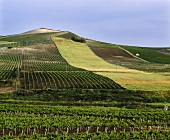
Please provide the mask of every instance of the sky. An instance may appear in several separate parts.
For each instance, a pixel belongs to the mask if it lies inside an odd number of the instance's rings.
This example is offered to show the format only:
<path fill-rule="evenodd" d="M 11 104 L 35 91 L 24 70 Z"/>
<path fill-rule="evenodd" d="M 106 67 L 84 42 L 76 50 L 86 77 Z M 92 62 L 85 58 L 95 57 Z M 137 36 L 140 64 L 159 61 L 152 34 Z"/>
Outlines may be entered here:
<path fill-rule="evenodd" d="M 105 42 L 116 44 L 139 46 L 150 47 L 170 47 L 170 0 L 0 0 L 0 35 L 5 35 L 16 34 L 39 28 L 46 28 L 66 31 L 70 31 L 84 37 Z"/>

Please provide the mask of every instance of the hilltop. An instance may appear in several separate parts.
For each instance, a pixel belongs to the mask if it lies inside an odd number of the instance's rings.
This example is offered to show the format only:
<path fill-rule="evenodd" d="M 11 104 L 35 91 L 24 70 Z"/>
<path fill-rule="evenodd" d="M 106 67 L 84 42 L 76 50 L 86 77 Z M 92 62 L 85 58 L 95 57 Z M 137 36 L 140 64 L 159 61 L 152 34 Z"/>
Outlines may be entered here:
<path fill-rule="evenodd" d="M 32 34 L 43 33 L 47 33 L 58 32 L 62 32 L 60 30 L 56 30 L 45 28 L 41 28 L 37 29 L 29 31 L 22 33 L 20 33 L 24 35 L 25 34 Z"/>

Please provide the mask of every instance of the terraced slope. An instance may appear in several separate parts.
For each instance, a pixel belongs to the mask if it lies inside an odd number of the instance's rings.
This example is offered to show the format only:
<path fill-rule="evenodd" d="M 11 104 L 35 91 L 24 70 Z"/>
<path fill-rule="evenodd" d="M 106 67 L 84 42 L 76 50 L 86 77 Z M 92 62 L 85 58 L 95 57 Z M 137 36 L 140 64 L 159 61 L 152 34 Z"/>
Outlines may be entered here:
<path fill-rule="evenodd" d="M 11 84 L 15 90 L 22 90 L 29 91 L 33 90 L 62 89 L 76 88 L 81 89 L 122 89 L 122 87 L 117 84 L 110 79 L 93 73 L 77 67 L 72 66 L 62 57 L 57 48 L 54 44 L 50 37 L 46 38 L 49 40 L 43 40 L 41 37 L 45 35 L 37 36 L 35 34 L 34 38 L 36 38 L 37 43 L 32 42 L 30 38 L 28 46 L 27 43 L 23 46 L 10 48 L 4 47 L 0 48 L 0 77 L 2 84 L 6 84 L 3 82 L 6 82 Z M 12 41 L 22 40 L 28 41 L 25 36 L 19 36 Z M 8 39 L 13 40 L 10 36 Z M 29 36 L 33 39 L 33 35 Z"/>

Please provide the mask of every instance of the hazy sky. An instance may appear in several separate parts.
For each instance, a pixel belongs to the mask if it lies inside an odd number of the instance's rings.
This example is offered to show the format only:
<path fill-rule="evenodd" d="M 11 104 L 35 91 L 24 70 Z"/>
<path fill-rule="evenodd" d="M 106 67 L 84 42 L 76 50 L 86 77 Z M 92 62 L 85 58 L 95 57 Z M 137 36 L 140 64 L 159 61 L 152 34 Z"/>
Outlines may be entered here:
<path fill-rule="evenodd" d="M 170 0 L 0 0 L 0 35 L 6 35 L 19 33 L 34 29 L 43 27 L 48 28 L 59 30 L 64 30 L 73 32 L 81 36 L 86 37 L 92 39 L 119 44 L 133 45 L 142 46 L 163 46 L 167 47 L 170 46 Z"/>

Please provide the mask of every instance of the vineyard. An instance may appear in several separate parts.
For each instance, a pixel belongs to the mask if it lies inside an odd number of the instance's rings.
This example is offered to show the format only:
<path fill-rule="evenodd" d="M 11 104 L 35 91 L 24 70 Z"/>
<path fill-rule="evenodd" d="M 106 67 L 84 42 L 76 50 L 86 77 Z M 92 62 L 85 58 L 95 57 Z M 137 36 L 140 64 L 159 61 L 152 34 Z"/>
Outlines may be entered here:
<path fill-rule="evenodd" d="M 21 90 L 30 91 L 30 90 L 61 89 L 75 88 L 84 89 L 121 89 L 121 86 L 120 86 L 111 80 L 107 78 L 82 69 L 80 68 L 74 67 L 68 64 L 66 60 L 62 57 L 57 48 L 57 47 L 50 38 L 48 34 L 38 35 L 40 36 L 35 35 L 31 35 L 17 36 L 16 38 L 12 37 L 3 38 L 3 40 L 8 41 L 19 41 L 12 46 L 9 46 L 12 44 L 6 44 L 0 48 L 0 77 L 1 81 L 9 81 L 13 82 L 15 90 Z M 13 47 L 14 45 L 18 45 L 17 47 Z M 28 38 L 28 40 L 24 39 Z"/>
<path fill-rule="evenodd" d="M 39 140 L 106 140 L 166 140 L 170 139 L 170 111 L 163 108 L 170 106 L 169 77 L 169 73 L 165 73 L 166 75 L 153 74 L 126 68 L 110 63 L 115 58 L 123 61 L 128 58 L 128 64 L 132 60 L 138 60 L 128 53 L 123 51 L 118 45 L 114 45 L 98 42 L 95 43 L 89 40 L 85 43 L 86 39 L 69 32 L 65 32 L 61 31 L 48 33 L 34 33 L 39 30 L 33 30 L 34 34 L 30 34 L 31 31 L 25 34 L 6 36 L 0 37 L 0 130 L 0 139 L 5 140 L 11 139 L 18 140 L 28 140 L 32 139 Z M 151 89 L 153 84 L 153 91 L 148 90 L 144 90 L 140 84 L 146 85 Z M 134 90 L 122 88 L 132 86 Z M 155 91 L 157 87 L 161 87 L 161 90 Z M 133 79 L 137 81 L 136 85 L 133 83 Z M 119 55 L 124 57 L 118 58 Z M 108 63 L 103 60 L 108 60 Z M 164 92 L 164 85 L 166 89 Z"/>
<path fill-rule="evenodd" d="M 24 137 L 36 139 L 42 137 L 54 139 L 54 138 L 75 139 L 79 138 L 84 139 L 101 139 L 101 138 L 126 140 L 127 139 L 142 139 L 146 140 L 151 139 L 169 139 L 170 129 L 170 113 L 165 111 L 159 110 L 143 110 L 117 109 L 110 107 L 107 108 L 103 107 L 80 107 L 54 106 L 28 105 L 4 104 L 0 104 L 0 116 L 1 114 L 0 123 L 0 137 L 5 139 L 6 138 Z"/>

